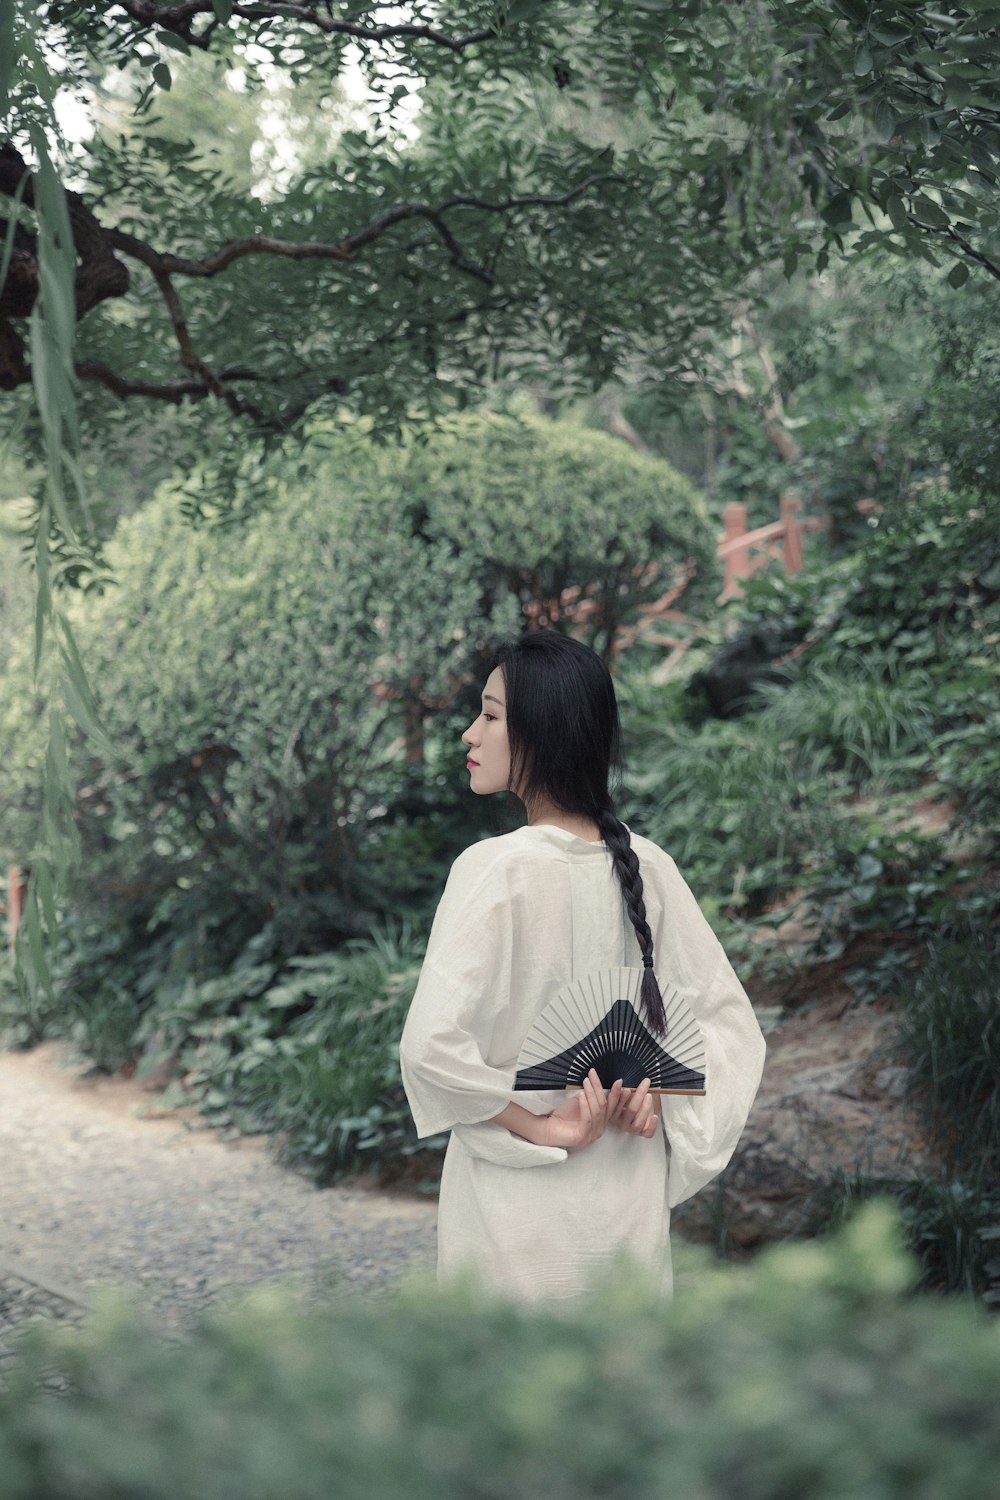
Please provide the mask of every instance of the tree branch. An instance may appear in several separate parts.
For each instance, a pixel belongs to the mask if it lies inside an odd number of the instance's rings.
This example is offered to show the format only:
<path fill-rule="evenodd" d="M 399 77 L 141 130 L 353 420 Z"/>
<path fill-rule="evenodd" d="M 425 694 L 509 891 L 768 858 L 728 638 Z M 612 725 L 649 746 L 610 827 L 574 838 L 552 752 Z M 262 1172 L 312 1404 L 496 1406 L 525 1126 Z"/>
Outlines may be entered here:
<path fill-rule="evenodd" d="M 1000 267 L 981 252 L 975 249 L 953 226 L 949 226 L 946 231 L 936 231 L 945 233 L 948 237 L 959 246 L 965 256 L 982 266 L 995 279 L 1000 280 Z M 930 228 L 921 224 L 921 228 Z"/>
<path fill-rule="evenodd" d="M 234 389 L 230 379 L 220 375 L 197 353 L 174 280 L 177 275 L 211 279 L 247 255 L 269 255 L 296 260 L 325 260 L 348 264 L 399 224 L 423 218 L 442 242 L 457 270 L 492 289 L 497 283 L 493 270 L 468 258 L 446 216 L 463 209 L 514 219 L 522 210 L 563 208 L 601 184 L 626 182 L 622 174 L 606 173 L 589 178 L 563 193 L 541 193 L 495 200 L 461 193 L 436 202 L 406 202 L 384 212 L 338 242 L 283 240 L 263 233 L 228 241 L 201 258 L 165 253 L 120 227 L 105 228 L 77 193 L 66 193 L 78 262 L 76 277 L 76 310 L 78 319 L 103 299 L 124 295 L 129 286 L 129 269 L 115 254 L 139 261 L 149 269 L 163 298 L 179 352 L 191 378 L 177 381 L 134 380 L 119 374 L 100 360 L 83 360 L 76 366 L 79 378 L 98 381 L 122 399 L 136 394 L 176 403 L 212 395 L 226 403 L 234 414 L 246 415 L 266 427 L 274 424 L 261 408 Z M 6 290 L 7 305 L 0 305 L 0 389 L 13 389 L 31 379 L 23 343 L 11 320 L 29 315 L 37 294 L 36 248 L 20 239 Z M 13 195 L 25 177 L 23 199 L 30 208 L 34 203 L 34 184 L 29 168 L 13 146 L 0 143 L 0 194 Z M 146 0 L 132 1 L 151 17 L 157 9 Z M 190 5 L 173 8 L 178 13 L 196 14 Z"/>
<path fill-rule="evenodd" d="M 129 287 L 129 269 L 113 255 L 114 244 L 108 233 L 78 193 L 67 190 L 65 195 L 75 249 L 79 260 L 75 275 L 75 295 L 77 320 L 101 301 L 124 295 Z M 7 141 L 0 144 L 0 193 L 13 198 L 22 179 L 27 176 L 22 201 L 29 208 L 35 208 L 34 179 L 20 153 Z M 37 273 L 34 288 L 23 310 L 11 311 L 10 316 L 28 316 L 37 294 Z"/>
<path fill-rule="evenodd" d="M 202 381 L 190 379 L 165 385 L 153 382 L 127 379 L 119 375 L 104 362 L 92 359 L 78 362 L 74 366 L 78 378 L 97 382 L 105 386 L 121 399 L 135 395 L 179 405 L 185 400 L 200 400 L 211 394 L 208 386 Z"/>
<path fill-rule="evenodd" d="M 424 40 L 457 54 L 478 43 L 497 40 L 504 28 L 502 24 L 454 38 L 425 24 L 405 23 L 370 25 L 335 18 L 309 5 L 290 3 L 245 3 L 233 5 L 232 15 L 258 23 L 272 19 L 299 21 L 327 35 L 341 35 L 362 41 L 383 42 L 401 38 Z M 151 0 L 119 0 L 120 7 L 144 30 L 154 27 L 170 32 L 195 46 L 207 51 L 218 24 L 211 0 L 186 0 L 180 4 L 161 7 Z M 211 16 L 210 23 L 198 34 L 194 30 L 195 19 L 201 15 Z"/>
<path fill-rule="evenodd" d="M 214 393 L 204 380 L 193 378 L 165 384 L 148 381 L 125 379 L 103 361 L 90 359 L 77 362 L 74 368 L 78 378 L 97 382 L 105 386 L 121 399 L 134 395 L 179 405 L 186 400 L 198 401 Z M 258 380 L 262 378 L 255 372 L 245 369 L 223 370 L 219 378 L 224 382 L 235 380 Z"/>
<path fill-rule="evenodd" d="M 490 285 L 494 282 L 490 272 L 463 260 L 457 241 L 443 223 L 443 216 L 456 208 L 468 207 L 495 214 L 512 213 L 528 207 L 564 207 L 600 183 L 626 181 L 622 174 L 606 174 L 588 179 L 564 194 L 514 197 L 496 202 L 467 195 L 457 195 L 435 204 L 415 202 L 401 204 L 370 221 L 368 225 L 337 242 L 309 241 L 288 241 L 260 234 L 226 242 L 210 255 L 199 259 L 159 252 L 146 242 L 116 227 L 104 231 L 114 248 L 143 262 L 155 273 L 211 278 L 227 268 L 235 261 L 249 255 L 272 255 L 295 260 L 318 259 L 351 262 L 358 251 L 379 238 L 397 224 L 420 217 L 431 222 L 445 241 L 458 267 Z"/>
<path fill-rule="evenodd" d="M 214 396 L 225 401 L 235 415 L 249 415 L 259 421 L 263 420 L 263 414 L 258 406 L 238 394 L 205 363 L 196 353 L 180 300 L 169 276 L 161 271 L 155 271 L 154 275 L 168 310 L 183 362 L 195 375 L 199 376 Z"/>

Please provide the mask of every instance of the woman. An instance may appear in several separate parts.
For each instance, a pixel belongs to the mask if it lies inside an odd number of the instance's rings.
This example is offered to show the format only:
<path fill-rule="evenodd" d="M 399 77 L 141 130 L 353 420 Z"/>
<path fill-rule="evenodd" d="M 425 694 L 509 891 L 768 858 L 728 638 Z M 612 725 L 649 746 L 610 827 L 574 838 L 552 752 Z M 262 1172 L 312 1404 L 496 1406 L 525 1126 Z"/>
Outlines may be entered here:
<path fill-rule="evenodd" d="M 693 896 L 668 854 L 618 821 L 607 782 L 620 750 L 618 716 L 612 679 L 600 657 L 580 642 L 543 630 L 499 648 L 484 688 L 481 713 L 464 733 L 471 789 L 479 795 L 512 790 L 526 807 L 527 827 L 474 844 L 455 860 L 437 912 L 400 1046 L 402 1076 L 419 1138 L 451 1130 L 441 1181 L 438 1232 L 438 1281 L 469 1270 L 496 1291 L 527 1302 L 575 1297 L 586 1289 L 590 1275 L 621 1254 L 652 1268 L 665 1295 L 672 1287 L 669 1245 L 670 1209 L 721 1172 L 737 1144 L 760 1079 L 765 1045 L 747 996 Z M 618 1082 L 605 1094 L 593 1072 L 579 1092 L 516 1093 L 512 1086 L 521 1044 L 540 1011 L 571 981 L 602 970 L 643 963 L 643 1016 L 654 1035 L 663 1017 L 654 969 L 680 991 L 701 1023 L 706 1047 L 705 1097 L 650 1095 L 648 1080 L 628 1091 Z"/>

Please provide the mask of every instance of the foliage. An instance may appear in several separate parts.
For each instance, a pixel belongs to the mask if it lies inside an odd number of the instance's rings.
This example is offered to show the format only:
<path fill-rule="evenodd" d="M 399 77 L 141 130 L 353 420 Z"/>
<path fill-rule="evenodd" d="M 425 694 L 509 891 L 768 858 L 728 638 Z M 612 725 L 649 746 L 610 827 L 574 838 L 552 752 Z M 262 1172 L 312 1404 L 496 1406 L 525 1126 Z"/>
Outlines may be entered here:
<path fill-rule="evenodd" d="M 704 891 L 732 911 L 758 916 L 812 861 L 813 851 L 829 849 L 837 816 L 830 799 L 830 784 L 817 760 L 807 755 L 792 758 L 781 743 L 762 732 L 758 723 L 712 721 L 696 731 L 655 718 L 647 724 L 632 723 L 630 767 L 627 784 L 628 815 L 647 836 L 669 850 L 695 889 Z"/>
<path fill-rule="evenodd" d="M 418 1286 L 369 1303 L 336 1297 L 327 1308 L 305 1308 L 277 1290 L 261 1291 L 208 1315 L 182 1346 L 155 1335 L 128 1307 L 107 1300 L 82 1330 L 39 1329 L 23 1344 L 9 1391 L 0 1396 L 0 1457 L 10 1500 L 44 1500 L 70 1492 L 83 1500 L 112 1493 L 124 1500 L 157 1500 L 184 1492 L 205 1497 L 326 1497 L 332 1485 L 347 1498 L 555 1497 L 739 1494 L 746 1500 L 807 1493 L 819 1500 L 937 1500 L 986 1500 L 993 1490 L 1000 1447 L 994 1400 L 1000 1365 L 996 1333 L 965 1304 L 911 1300 L 901 1294 L 913 1275 L 891 1217 L 881 1205 L 860 1215 L 830 1244 L 778 1248 L 746 1271 L 716 1270 L 693 1258 L 675 1305 L 658 1304 L 643 1283 L 621 1276 L 572 1310 L 523 1312 L 459 1289 L 446 1295 Z M 67 1393 L 39 1401 L 32 1384 L 58 1374 L 69 1380 Z"/>
<path fill-rule="evenodd" d="M 863 1203 L 891 1197 L 895 1202 L 907 1246 L 921 1266 L 918 1290 L 926 1292 L 972 1294 L 989 1310 L 1000 1310 L 1000 1203 L 995 1174 L 987 1167 L 959 1176 L 943 1165 L 936 1175 L 905 1179 L 874 1178 L 861 1168 L 828 1184 L 817 1196 L 817 1208 L 828 1233 L 837 1231 Z"/>
<path fill-rule="evenodd" d="M 89 662 L 100 673 L 100 707 L 114 742 L 114 754 L 89 764 L 78 810 L 87 843 L 86 889 L 100 889 L 100 904 L 143 909 L 155 924 L 199 903 L 209 910 L 256 913 L 256 925 L 278 911 L 306 943 L 317 928 L 338 934 L 356 928 L 360 891 L 350 880 L 352 829 L 379 802 L 399 752 L 391 750 L 392 729 L 399 724 L 398 694 L 419 670 L 438 691 L 451 670 L 463 671 L 469 648 L 452 636 L 456 623 L 477 614 L 475 584 L 442 548 L 423 549 L 400 537 L 337 533 L 335 498 L 320 508 L 308 493 L 289 506 L 283 528 L 263 517 L 248 531 L 193 532 L 178 514 L 174 494 L 124 524 L 111 551 L 120 583 L 78 612 Z M 5 769 L 11 853 L 25 862 L 30 849 L 29 725 L 12 732 L 17 699 L 7 709 L 11 740 L 24 744 L 20 762 Z"/>
<path fill-rule="evenodd" d="M 659 376 L 697 367 L 704 333 L 727 326 L 754 267 L 825 266 L 831 254 L 876 248 L 950 267 L 955 287 L 971 272 L 996 275 L 995 15 L 979 6 L 878 3 L 728 5 L 690 0 L 664 8 L 607 0 L 584 11 L 538 4 L 416 3 L 396 22 L 363 5 L 347 18 L 260 4 L 251 16 L 202 0 L 178 10 L 67 4 L 7 7 L 6 113 L 13 148 L 42 128 L 35 76 L 14 71 L 21 54 L 60 59 L 49 84 L 85 97 L 114 83 L 136 102 L 134 118 L 108 122 L 73 157 L 75 245 L 86 272 L 77 364 L 94 424 L 131 420 L 121 398 L 209 403 L 266 431 L 293 426 L 316 404 L 362 410 L 388 432 L 412 408 L 440 410 L 501 372 L 574 388 L 594 386 L 638 356 Z M 324 122 L 307 143 L 286 107 L 295 142 L 287 164 L 248 186 L 246 99 L 270 100 L 275 77 L 313 101 Z M 20 334 L 35 229 L 29 185 L 6 345 L 10 388 L 27 375 Z M 349 44 L 370 90 L 368 119 L 347 121 L 338 84 Z M 215 129 L 216 156 L 206 155 L 203 101 L 189 103 L 206 71 L 214 98 L 229 96 L 229 130 Z M 2 187 L 10 198 L 22 174 L 11 156 Z M 228 318 L 230 307 L 254 308 L 253 318 Z M 329 121 L 347 125 L 331 141 Z"/>
<path fill-rule="evenodd" d="M 638 605 L 656 598 L 692 564 L 696 583 L 684 603 L 702 598 L 719 586 L 711 518 L 697 490 L 662 460 L 650 457 L 569 420 L 553 422 L 535 415 L 525 400 L 513 400 L 496 412 L 484 411 L 453 417 L 431 436 L 375 455 L 371 484 L 356 474 L 347 503 L 353 525 L 401 530 L 463 555 L 487 602 L 514 597 L 524 617 L 539 625 L 561 624 L 608 656 L 619 626 L 634 622 Z M 318 465 L 315 482 L 334 481 L 343 464 L 342 450 L 334 445 L 330 459 Z"/>
<path fill-rule="evenodd" d="M 265 1130 L 275 1136 L 281 1159 L 324 1181 L 347 1167 L 373 1167 L 413 1153 L 417 1147 L 399 1073 L 398 1040 L 419 970 L 423 946 L 408 927 L 374 932 L 369 939 L 347 943 L 335 953 L 295 957 L 285 965 L 253 963 L 255 944 L 224 977 L 199 983 L 189 979 L 180 994 L 160 1000 L 142 1019 L 133 1041 L 145 1044 L 146 1068 L 166 1058 L 174 1060 L 179 1080 L 168 1092 L 167 1102 L 196 1102 L 207 1122 L 250 1131 Z"/>
<path fill-rule="evenodd" d="M 969 1175 L 981 1172 L 985 1180 L 1000 1178 L 1000 935 L 983 922 L 968 919 L 956 930 L 942 932 L 929 945 L 911 988 L 901 995 L 900 1032 L 945 1159 L 954 1168 Z"/>
<path fill-rule="evenodd" d="M 75 811 L 87 863 L 72 900 L 142 928 L 191 928 L 198 911 L 211 913 L 220 959 L 233 958 L 256 927 L 270 922 L 282 952 L 304 952 L 366 929 L 375 913 L 407 908 L 420 917 L 448 859 L 447 827 L 459 792 L 455 750 L 470 713 L 485 647 L 533 606 L 557 612 L 564 589 L 586 590 L 595 615 L 588 634 L 600 645 L 652 590 L 648 560 L 656 557 L 668 579 L 687 553 L 704 561 L 709 535 L 697 495 L 661 461 L 645 458 L 605 437 L 529 417 L 465 416 L 430 443 L 377 452 L 360 436 L 317 431 L 309 451 L 279 457 L 245 481 L 256 511 L 239 525 L 192 529 L 178 512 L 178 498 L 197 497 L 196 480 L 180 496 L 174 487 L 121 525 L 109 550 L 116 585 L 80 603 L 74 615 L 114 754 L 73 762 L 81 783 Z M 7 857 L 29 864 L 39 815 L 34 773 L 41 755 L 22 657 L 8 669 L 2 709 L 5 740 L 16 748 L 0 775 Z M 432 714 L 442 718 L 426 738 L 423 724 Z M 431 812 L 445 841 L 426 827 Z"/>

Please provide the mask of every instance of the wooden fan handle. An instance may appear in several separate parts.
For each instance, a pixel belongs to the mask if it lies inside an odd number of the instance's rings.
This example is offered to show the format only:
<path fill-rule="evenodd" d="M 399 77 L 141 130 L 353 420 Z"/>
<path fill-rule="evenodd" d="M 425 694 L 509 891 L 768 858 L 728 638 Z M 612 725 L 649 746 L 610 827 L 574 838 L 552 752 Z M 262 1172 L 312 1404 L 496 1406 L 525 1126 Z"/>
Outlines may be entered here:
<path fill-rule="evenodd" d="M 707 1095 L 706 1089 L 677 1089 L 650 1087 L 647 1093 L 651 1094 L 700 1097 Z M 564 1086 L 564 1091 L 571 1089 L 582 1089 L 583 1084 L 569 1083 Z"/>

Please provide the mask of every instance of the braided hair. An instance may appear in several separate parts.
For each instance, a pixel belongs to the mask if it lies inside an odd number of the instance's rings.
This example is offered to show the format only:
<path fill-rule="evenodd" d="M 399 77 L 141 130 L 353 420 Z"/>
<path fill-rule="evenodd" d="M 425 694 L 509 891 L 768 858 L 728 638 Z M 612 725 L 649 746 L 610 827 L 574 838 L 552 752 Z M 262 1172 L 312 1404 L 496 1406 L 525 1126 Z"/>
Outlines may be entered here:
<path fill-rule="evenodd" d="M 628 829 L 617 817 L 608 779 L 621 765 L 621 733 L 614 687 L 608 668 L 598 654 L 580 642 L 555 631 L 541 629 L 498 646 L 490 668 L 500 670 L 505 682 L 507 731 L 511 754 L 510 789 L 530 808 L 540 798 L 553 802 L 560 810 L 594 819 L 613 860 L 625 906 L 641 951 L 644 971 L 640 995 L 645 1020 L 661 1036 L 666 1028 L 663 1000 L 654 972 L 653 937 L 647 919 L 639 861 L 631 845 Z"/>

